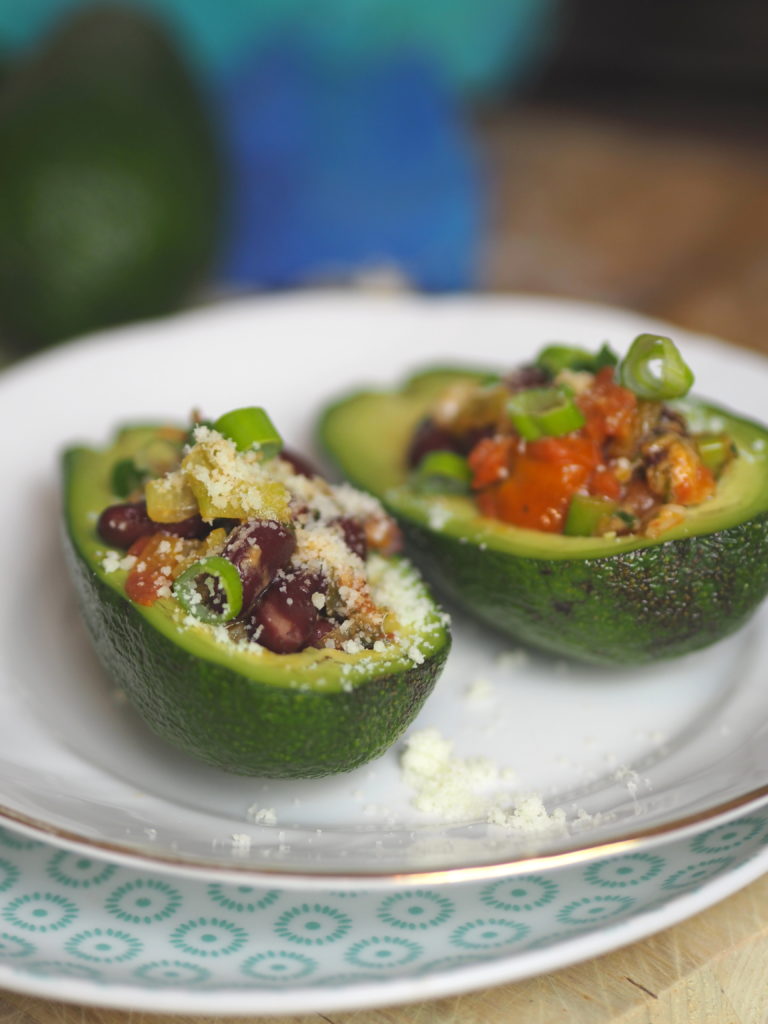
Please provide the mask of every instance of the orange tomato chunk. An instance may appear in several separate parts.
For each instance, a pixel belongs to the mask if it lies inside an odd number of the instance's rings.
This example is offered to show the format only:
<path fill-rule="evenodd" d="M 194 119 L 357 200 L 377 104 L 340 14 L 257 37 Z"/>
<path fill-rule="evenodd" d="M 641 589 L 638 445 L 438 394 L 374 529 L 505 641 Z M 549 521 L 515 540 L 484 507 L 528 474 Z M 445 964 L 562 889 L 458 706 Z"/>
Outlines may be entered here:
<path fill-rule="evenodd" d="M 126 580 L 125 591 L 128 597 L 136 603 L 146 606 L 152 605 L 167 589 L 180 570 L 180 561 L 184 556 L 191 543 L 180 538 L 160 533 L 139 538 L 129 549 L 128 553 L 137 559 Z"/>

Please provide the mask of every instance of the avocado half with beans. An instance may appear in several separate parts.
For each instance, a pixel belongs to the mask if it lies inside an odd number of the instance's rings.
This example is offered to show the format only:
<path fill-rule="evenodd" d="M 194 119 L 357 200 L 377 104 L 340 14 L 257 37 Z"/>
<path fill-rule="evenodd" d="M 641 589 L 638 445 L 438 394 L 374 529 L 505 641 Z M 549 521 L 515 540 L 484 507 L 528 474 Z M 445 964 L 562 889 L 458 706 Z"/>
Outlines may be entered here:
<path fill-rule="evenodd" d="M 146 524 L 147 514 L 142 502 L 126 501 L 127 490 L 141 495 L 141 477 L 158 472 L 157 457 L 170 449 L 171 475 L 174 461 L 197 449 L 179 444 L 180 433 L 162 427 L 144 426 L 123 428 L 103 451 L 77 446 L 63 456 L 65 550 L 79 602 L 99 658 L 152 730 L 174 745 L 211 764 L 235 773 L 273 777 L 312 777 L 350 770 L 382 754 L 412 721 L 432 689 L 451 646 L 446 616 L 435 606 L 416 571 L 401 557 L 360 550 L 360 537 L 350 532 L 356 552 L 350 563 L 358 574 L 364 566 L 374 599 L 385 604 L 384 640 L 332 641 L 345 626 L 319 613 L 314 618 L 314 647 L 295 640 L 290 619 L 297 602 L 285 595 L 302 575 L 289 564 L 282 569 L 287 586 L 274 579 L 271 621 L 266 615 L 267 599 L 241 589 L 256 610 L 234 622 L 217 623 L 215 601 L 207 622 L 172 583 L 146 598 L 148 555 L 128 555 L 136 546 L 107 544 L 99 531 L 105 518 L 134 536 L 137 521 L 157 550 L 179 549 L 181 565 L 190 544 L 203 550 L 217 530 L 225 531 L 213 560 L 239 562 L 230 556 L 236 531 L 252 528 L 230 517 L 207 522 L 194 514 L 182 523 Z M 272 632 L 272 651 L 255 640 L 252 627 L 259 614 Z M 261 519 L 284 537 L 299 532 L 294 523 Z M 215 575 L 197 582 L 219 584 Z"/>
<path fill-rule="evenodd" d="M 754 612 L 768 590 L 768 429 L 694 396 L 659 402 L 660 385 L 650 380 L 638 408 L 662 407 L 669 424 L 686 422 L 688 431 L 700 439 L 728 439 L 727 465 L 720 466 L 713 494 L 691 508 L 663 505 L 660 520 L 672 508 L 674 517 L 656 531 L 610 530 L 598 536 L 568 534 L 512 525 L 480 511 L 470 482 L 446 463 L 448 481 L 425 483 L 409 463 L 408 452 L 443 395 L 460 393 L 463 387 L 504 385 L 515 399 L 522 379 L 540 390 L 564 374 L 577 388 L 587 368 L 601 373 L 599 358 L 568 347 L 551 346 L 534 362 L 504 380 L 483 370 L 437 368 L 414 375 L 397 391 L 362 391 L 343 398 L 324 411 L 318 433 L 327 452 L 350 482 L 377 495 L 402 526 L 413 558 L 436 588 L 458 606 L 519 641 L 551 653 L 598 664 L 633 665 L 678 656 L 706 646 L 738 629 Z M 666 389 L 676 394 L 689 388 L 692 378 L 673 361 Z M 641 397 L 644 385 L 621 364 L 612 371 L 620 382 L 633 384 Z M 653 373 L 652 348 L 640 374 Z M 567 416 L 560 424 L 565 436 L 578 437 L 578 430 L 568 434 Z M 546 355 L 554 355 L 556 366 L 547 365 Z"/>

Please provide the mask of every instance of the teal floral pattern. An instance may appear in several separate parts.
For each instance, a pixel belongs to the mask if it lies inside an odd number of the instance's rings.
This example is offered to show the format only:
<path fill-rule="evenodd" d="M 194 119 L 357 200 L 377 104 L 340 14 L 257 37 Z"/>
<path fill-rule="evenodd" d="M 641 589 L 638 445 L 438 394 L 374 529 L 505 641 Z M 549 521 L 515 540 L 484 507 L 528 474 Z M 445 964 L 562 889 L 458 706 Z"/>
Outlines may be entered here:
<path fill-rule="evenodd" d="M 184 999 L 199 1012 L 216 1013 L 222 994 L 243 994 L 254 1012 L 294 1012 L 332 1005 L 339 992 L 378 985 L 385 994 L 397 981 L 474 971 L 481 965 L 513 963 L 577 941 L 586 934 L 610 934 L 641 913 L 649 916 L 743 865 L 768 866 L 768 809 L 707 829 L 687 839 L 564 867 L 458 884 L 426 884 L 410 887 L 306 890 L 186 877 L 138 870 L 97 857 L 59 849 L 0 828 L 0 985 L 35 993 L 43 983 L 63 988 L 73 1000 L 125 1006 L 132 992 L 141 993 L 140 1006 L 164 1012 Z"/>
<path fill-rule="evenodd" d="M 20 875 L 20 870 L 12 861 L 4 859 L 0 859 L 0 893 L 12 887 L 18 879 Z"/>
<path fill-rule="evenodd" d="M 518 913 L 531 911 L 550 903 L 557 897 L 561 888 L 554 882 L 539 875 L 528 875 L 495 882 L 481 890 L 481 900 L 492 908 Z"/>
<path fill-rule="evenodd" d="M 72 955 L 90 961 L 102 963 L 119 963 L 136 957 L 143 949 L 143 943 L 132 935 L 118 930 L 97 928 L 79 933 L 69 938 L 65 944 L 66 951 Z"/>
<path fill-rule="evenodd" d="M 724 858 L 720 857 L 690 864 L 674 873 L 666 879 L 663 886 L 664 890 L 678 890 L 696 888 L 711 878 L 723 872 L 732 862 L 732 858 Z"/>
<path fill-rule="evenodd" d="M 75 888 L 87 888 L 105 883 L 118 871 L 116 865 L 99 860 L 65 851 L 59 851 L 52 856 L 46 866 L 47 874 L 55 881 L 65 886 Z"/>
<path fill-rule="evenodd" d="M 379 908 L 377 916 L 386 924 L 400 929 L 411 930 L 423 930 L 432 928 L 449 920 L 455 911 L 455 905 L 452 900 L 435 892 L 421 889 L 420 890 L 399 892 L 385 899 Z"/>
<path fill-rule="evenodd" d="M 216 918 L 201 917 L 184 923 L 173 932 L 170 939 L 171 943 L 185 953 L 205 958 L 214 958 L 231 955 L 242 948 L 246 944 L 248 937 L 247 931 L 229 921 Z"/>
<path fill-rule="evenodd" d="M 351 964 L 368 968 L 389 969 L 411 963 L 421 955 L 423 947 L 415 942 L 398 937 L 394 937 L 386 936 L 375 936 L 359 941 L 351 946 L 346 955 L 346 960 Z"/>
<path fill-rule="evenodd" d="M 525 936 L 530 930 L 529 926 L 515 921 L 497 918 L 475 920 L 462 925 L 454 931 L 451 937 L 452 943 L 457 946 L 469 949 L 491 949 L 517 942 Z"/>
<path fill-rule="evenodd" d="M 172 917 L 182 905 L 182 898 L 179 890 L 162 880 L 137 878 L 114 889 L 105 900 L 105 908 L 120 920 L 137 924 L 149 924 Z"/>
<path fill-rule="evenodd" d="M 346 913 L 327 905 L 305 903 L 291 908 L 278 918 L 274 930 L 278 936 L 291 942 L 306 945 L 322 945 L 337 941 L 347 933 L 351 926 L 351 920 Z"/>
<path fill-rule="evenodd" d="M 227 885 L 217 883 L 208 885 L 208 893 L 211 899 L 230 911 L 251 913 L 260 910 L 264 910 L 276 901 L 280 895 L 279 890 L 260 890 L 252 886 L 244 885 Z"/>
<path fill-rule="evenodd" d="M 666 863 L 663 857 L 647 853 L 637 853 L 616 857 L 612 857 L 591 864 L 585 871 L 584 878 L 588 883 L 604 887 L 625 889 L 649 882 L 662 872 Z"/>
<path fill-rule="evenodd" d="M 14 899 L 3 908 L 2 916 L 10 925 L 32 932 L 41 932 L 56 931 L 67 927 L 75 921 L 79 912 L 77 904 L 60 894 L 48 892 L 23 893 Z"/>
<path fill-rule="evenodd" d="M 562 924 L 580 926 L 592 926 L 596 923 L 601 923 L 608 918 L 612 918 L 626 913 L 631 909 L 635 902 L 633 898 L 615 895 L 603 895 L 583 898 L 568 904 L 558 912 L 557 918 Z"/>

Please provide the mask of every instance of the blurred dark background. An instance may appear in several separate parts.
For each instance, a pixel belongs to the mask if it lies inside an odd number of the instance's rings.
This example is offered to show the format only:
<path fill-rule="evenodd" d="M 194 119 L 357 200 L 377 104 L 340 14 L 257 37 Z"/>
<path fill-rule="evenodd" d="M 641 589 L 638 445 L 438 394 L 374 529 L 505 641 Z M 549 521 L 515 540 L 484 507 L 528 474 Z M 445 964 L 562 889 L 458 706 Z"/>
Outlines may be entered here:
<path fill-rule="evenodd" d="M 322 286 L 412 288 L 431 293 L 465 290 L 554 294 L 625 305 L 768 352 L 768 6 L 758 0 L 619 3 L 609 0 L 326 0 L 231 0 L 144 0 L 97 6 L 72 0 L 37 0 L 24 4 L 0 4 L 0 347 L 13 357 L 91 330 L 244 293 Z"/>

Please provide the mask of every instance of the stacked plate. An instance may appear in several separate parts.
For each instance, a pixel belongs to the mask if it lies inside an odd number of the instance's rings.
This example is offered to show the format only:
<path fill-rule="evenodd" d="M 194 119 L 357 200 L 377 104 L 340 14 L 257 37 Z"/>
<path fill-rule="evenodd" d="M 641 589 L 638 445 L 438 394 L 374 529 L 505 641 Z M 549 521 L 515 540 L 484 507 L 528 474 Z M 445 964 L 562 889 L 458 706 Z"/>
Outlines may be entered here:
<path fill-rule="evenodd" d="M 618 310 L 536 299 L 480 300 L 318 296 L 231 304 L 82 341 L 28 361 L 0 376 L 0 403 L 6 423 L 3 463 L 5 500 L 0 508 L 0 652 L 0 987 L 78 1002 L 163 1012 L 298 1013 L 435 997 L 544 972 L 624 944 L 690 915 L 741 887 L 768 868 L 768 717 L 761 669 L 768 641 L 762 612 L 742 633 L 706 651 L 650 669 L 616 671 L 581 668 L 525 653 L 457 615 L 449 665 L 410 734 L 432 727 L 452 743 L 455 763 L 483 756 L 493 766 L 506 806 L 545 806 L 552 828 L 494 826 L 478 821 L 446 821 L 417 810 L 399 765 L 402 746 L 351 774 L 303 783 L 234 777 L 189 760 L 152 736 L 104 678 L 81 625 L 59 546 L 58 451 L 74 441 L 103 443 L 118 422 L 186 418 L 192 406 L 215 411 L 246 404 L 266 404 L 293 448 L 311 450 L 313 418 L 329 398 L 358 384 L 393 385 L 408 372 L 440 361 L 511 367 L 553 339 L 593 347 L 608 339 L 620 349 L 644 329 L 672 333 L 697 375 L 696 391 L 759 418 L 768 379 L 762 358 Z"/>

